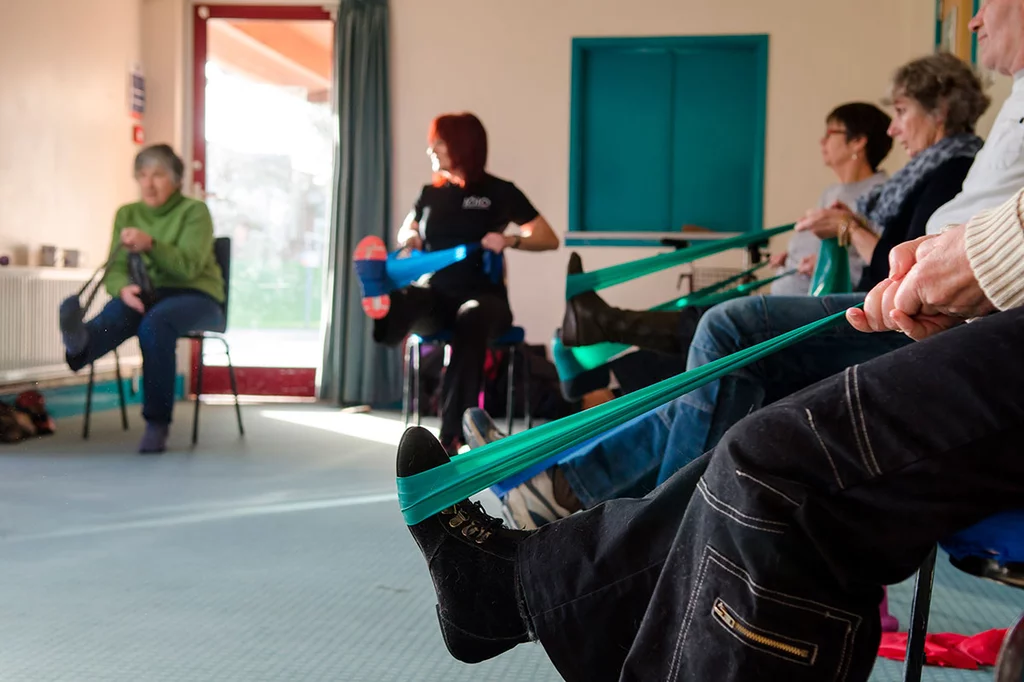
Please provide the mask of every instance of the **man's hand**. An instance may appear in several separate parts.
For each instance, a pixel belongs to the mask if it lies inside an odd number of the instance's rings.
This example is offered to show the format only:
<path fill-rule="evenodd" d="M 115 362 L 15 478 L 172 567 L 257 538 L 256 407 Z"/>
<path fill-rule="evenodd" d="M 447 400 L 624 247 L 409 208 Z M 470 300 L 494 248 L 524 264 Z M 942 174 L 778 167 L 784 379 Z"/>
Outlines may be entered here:
<path fill-rule="evenodd" d="M 149 251 L 152 247 L 153 241 L 152 237 L 138 228 L 126 227 L 121 231 L 120 236 L 121 244 L 129 251 L 133 253 L 139 253 Z"/>
<path fill-rule="evenodd" d="M 145 307 L 140 297 L 141 289 L 137 284 L 129 284 L 121 289 L 119 295 L 124 304 L 133 310 L 141 314 L 145 314 Z"/>
<path fill-rule="evenodd" d="M 817 255 L 814 254 L 803 257 L 797 267 L 798 272 L 803 275 L 810 277 L 813 277 L 816 268 L 817 260 Z"/>
<path fill-rule="evenodd" d="M 960 324 L 963 320 L 943 315 L 921 315 L 911 317 L 895 309 L 894 300 L 901 286 L 901 282 L 886 278 L 867 294 L 863 309 L 853 308 L 847 310 L 846 319 L 856 329 L 864 333 L 895 331 L 904 333 L 915 340 L 920 340 Z"/>
<path fill-rule="evenodd" d="M 982 316 L 994 312 L 995 308 L 982 289 L 974 274 L 967 255 L 965 241 L 965 226 L 961 225 L 931 239 L 927 239 L 918 244 L 915 254 L 916 262 L 902 279 L 894 300 L 894 307 L 900 312 L 910 317 L 943 315 L 954 318 L 965 319 Z"/>
<path fill-rule="evenodd" d="M 867 295 L 863 310 L 852 309 L 847 311 L 847 319 L 853 327 L 863 332 L 899 331 L 918 341 L 960 324 L 969 318 L 994 312 L 995 308 L 981 289 L 970 266 L 964 239 L 965 226 L 958 226 L 941 235 L 929 235 L 894 247 L 890 253 L 890 278 L 880 283 Z"/>
<path fill-rule="evenodd" d="M 785 266 L 788 256 L 788 252 L 781 252 L 777 253 L 770 258 L 770 265 L 777 268 Z"/>

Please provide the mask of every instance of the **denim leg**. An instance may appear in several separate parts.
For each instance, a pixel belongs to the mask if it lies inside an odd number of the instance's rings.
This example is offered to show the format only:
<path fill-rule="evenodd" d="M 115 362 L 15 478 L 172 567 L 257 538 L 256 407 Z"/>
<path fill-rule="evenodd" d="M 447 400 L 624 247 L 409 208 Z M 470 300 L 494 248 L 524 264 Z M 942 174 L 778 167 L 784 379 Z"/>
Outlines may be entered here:
<path fill-rule="evenodd" d="M 588 508 L 612 498 L 644 495 L 702 453 L 712 448 L 728 428 L 755 409 L 836 373 L 850 365 L 867 360 L 909 343 L 901 334 L 860 334 L 841 321 L 835 327 L 686 395 L 640 417 L 569 454 L 559 465 L 583 506 Z M 863 301 L 863 294 L 822 297 L 750 297 L 724 303 L 703 313 L 690 348 L 688 365 L 691 369 L 777 336 Z"/>
<path fill-rule="evenodd" d="M 711 457 L 702 455 L 643 500 L 615 500 L 543 527 L 521 544 L 516 564 L 530 625 L 559 671 L 568 681 L 714 680 L 722 682 L 768 680 L 865 682 L 877 656 L 881 586 L 909 578 L 936 542 L 993 514 L 1019 508 L 1024 497 L 1024 399 L 1024 365 L 1017 361 L 1024 342 L 1024 309 L 992 316 L 852 368 L 742 420 L 721 441 Z"/>
<path fill-rule="evenodd" d="M 174 399 L 174 385 L 176 369 L 176 346 L 178 338 L 190 332 L 214 329 L 222 325 L 224 320 L 224 309 L 214 299 L 202 294 L 179 294 L 162 299 L 146 313 L 138 327 L 138 337 L 143 356 L 143 417 L 149 423 L 170 424 Z"/>
<path fill-rule="evenodd" d="M 547 525 L 532 534 L 521 544 L 517 554 L 517 571 L 531 626 L 560 674 L 569 682 L 612 682 L 618 679 L 626 655 L 634 641 L 672 542 L 699 481 L 711 458 L 705 455 L 686 467 L 644 499 L 617 499 Z"/>
<path fill-rule="evenodd" d="M 85 324 L 88 336 L 88 343 L 82 352 L 74 356 L 66 356 L 67 363 L 73 371 L 77 371 L 109 353 L 136 334 L 143 316 L 131 309 L 117 297 L 108 302 L 100 312 Z"/>
<path fill-rule="evenodd" d="M 1024 341 L 1024 309 L 1000 313 L 848 369 L 808 389 L 765 408 L 736 425 L 721 440 L 685 514 L 622 671 L 621 680 L 770 680 L 864 682 L 874 665 L 880 633 L 878 609 L 883 586 L 911 577 L 935 543 L 992 515 L 1020 508 L 1024 493 L 1024 399 L 1024 366 L 1018 360 Z M 591 632 L 603 632 L 603 623 L 596 623 Z"/>
<path fill-rule="evenodd" d="M 674 401 L 651 411 L 603 435 L 584 444 L 578 449 L 567 453 L 569 457 L 558 464 L 583 507 L 588 508 L 607 500 L 623 497 L 641 497 L 654 489 L 669 445 L 670 429 L 676 408 Z"/>
<path fill-rule="evenodd" d="M 900 333 L 862 334 L 841 320 L 831 328 L 679 398 L 658 483 L 664 481 L 682 466 L 713 447 L 730 427 L 753 411 L 835 374 L 852 365 L 872 359 L 908 344 L 910 340 Z M 702 317 L 690 349 L 687 367 L 692 369 L 775 337 L 862 302 L 863 293 L 822 297 L 796 297 L 766 296 L 742 298 L 715 306 Z"/>

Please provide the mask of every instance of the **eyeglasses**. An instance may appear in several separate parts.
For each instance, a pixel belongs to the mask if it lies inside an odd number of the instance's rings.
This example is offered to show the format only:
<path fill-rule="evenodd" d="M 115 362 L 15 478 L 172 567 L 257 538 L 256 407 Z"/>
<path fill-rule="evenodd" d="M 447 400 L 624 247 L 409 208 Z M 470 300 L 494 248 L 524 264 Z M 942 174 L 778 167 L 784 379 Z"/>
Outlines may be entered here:
<path fill-rule="evenodd" d="M 823 139 L 827 139 L 834 135 L 840 134 L 845 136 L 847 133 L 846 129 L 828 128 L 825 132 Z"/>

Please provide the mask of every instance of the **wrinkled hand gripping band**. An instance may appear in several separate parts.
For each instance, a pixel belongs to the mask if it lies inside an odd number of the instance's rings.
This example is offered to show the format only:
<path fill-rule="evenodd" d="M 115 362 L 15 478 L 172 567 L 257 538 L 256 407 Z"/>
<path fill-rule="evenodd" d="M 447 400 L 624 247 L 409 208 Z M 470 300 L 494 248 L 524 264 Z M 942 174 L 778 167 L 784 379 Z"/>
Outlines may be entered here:
<path fill-rule="evenodd" d="M 412 476 L 397 479 L 398 498 L 407 525 L 414 525 L 519 472 L 552 456 L 622 424 L 695 389 L 822 331 L 841 321 L 845 315 L 845 310 L 792 331 L 586 411 L 518 433 L 455 457 L 449 463 Z"/>

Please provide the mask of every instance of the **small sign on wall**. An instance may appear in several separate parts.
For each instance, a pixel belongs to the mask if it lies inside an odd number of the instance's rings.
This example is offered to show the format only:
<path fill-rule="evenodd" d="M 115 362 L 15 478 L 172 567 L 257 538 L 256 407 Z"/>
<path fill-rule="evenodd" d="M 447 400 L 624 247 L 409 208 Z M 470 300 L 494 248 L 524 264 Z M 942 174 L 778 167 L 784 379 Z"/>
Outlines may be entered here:
<path fill-rule="evenodd" d="M 141 64 L 136 63 L 131 66 L 129 77 L 129 110 L 131 117 L 137 120 L 141 120 L 145 111 L 146 98 L 145 93 L 145 79 L 142 70 Z"/>

